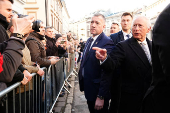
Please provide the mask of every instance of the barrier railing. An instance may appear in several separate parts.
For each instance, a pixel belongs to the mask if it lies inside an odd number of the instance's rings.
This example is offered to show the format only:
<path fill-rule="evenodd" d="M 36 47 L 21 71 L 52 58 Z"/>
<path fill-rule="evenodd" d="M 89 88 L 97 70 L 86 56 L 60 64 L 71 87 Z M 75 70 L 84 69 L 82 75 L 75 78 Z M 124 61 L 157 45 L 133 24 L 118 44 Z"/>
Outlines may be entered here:
<path fill-rule="evenodd" d="M 72 86 L 67 82 L 68 78 L 72 75 L 73 75 L 77 76 L 74 74 L 75 59 L 74 61 L 75 55 L 70 53 L 68 58 L 62 58 L 54 65 L 50 65 L 47 70 L 47 68 L 43 67 L 42 69 L 43 69 L 45 73 L 42 77 L 34 73 L 32 75 L 32 79 L 28 84 L 28 86 L 24 85 L 26 86 L 21 85 L 21 82 L 18 82 L 10 86 L 4 90 L 0 92 L 0 112 L 5 113 L 52 113 L 53 108 L 63 88 L 70 93 L 65 86 L 65 84 L 68 84 L 71 88 Z M 23 90 L 24 88 L 24 92 L 21 92 L 21 88 Z"/>

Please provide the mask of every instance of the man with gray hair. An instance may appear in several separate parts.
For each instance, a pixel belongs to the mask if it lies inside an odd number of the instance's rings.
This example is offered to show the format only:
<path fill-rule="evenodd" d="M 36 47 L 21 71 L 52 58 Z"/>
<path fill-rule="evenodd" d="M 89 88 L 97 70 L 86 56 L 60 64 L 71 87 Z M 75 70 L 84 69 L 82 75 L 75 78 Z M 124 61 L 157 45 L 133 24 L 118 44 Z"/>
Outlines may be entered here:
<path fill-rule="evenodd" d="M 93 36 L 88 39 L 83 52 L 83 56 L 81 62 L 79 73 L 79 77 L 80 91 L 84 91 L 90 113 L 108 113 L 109 99 L 110 99 L 109 86 L 110 86 L 109 81 L 110 80 L 109 76 L 106 76 L 103 72 L 100 66 L 100 62 L 95 56 L 95 51 L 90 48 L 95 47 L 105 48 L 108 52 L 109 53 L 111 52 L 113 45 L 113 43 L 111 39 L 106 36 L 103 32 L 104 29 L 106 25 L 105 24 L 105 17 L 101 14 L 96 14 L 92 17 L 91 21 L 90 28 L 91 35 Z"/>
<path fill-rule="evenodd" d="M 151 28 L 149 20 L 144 16 L 139 16 L 134 20 L 132 28 L 132 34 L 133 34 L 132 38 L 130 38 L 124 41 L 118 43 L 114 48 L 110 54 L 111 55 L 107 54 L 107 50 L 99 48 L 95 48 L 95 47 L 92 49 L 96 50 L 96 58 L 100 60 L 101 60 L 101 68 L 102 68 L 104 72 L 111 73 L 118 67 L 120 67 L 122 73 L 121 74 L 121 80 L 120 99 L 118 113 L 137 113 L 141 110 L 140 109 L 144 95 L 150 85 L 151 81 L 152 62 L 151 61 L 151 40 L 150 42 L 148 38 L 146 38 L 146 33 L 150 33 L 149 32 Z"/>

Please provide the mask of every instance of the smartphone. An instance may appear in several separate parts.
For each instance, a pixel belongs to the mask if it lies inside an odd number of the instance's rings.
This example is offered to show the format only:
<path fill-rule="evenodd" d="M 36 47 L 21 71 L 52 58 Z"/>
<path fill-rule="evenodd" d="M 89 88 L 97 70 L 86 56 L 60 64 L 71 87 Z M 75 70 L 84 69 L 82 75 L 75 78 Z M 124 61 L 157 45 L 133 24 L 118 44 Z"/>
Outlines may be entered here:
<path fill-rule="evenodd" d="M 65 41 L 61 41 L 60 44 L 64 44 Z"/>

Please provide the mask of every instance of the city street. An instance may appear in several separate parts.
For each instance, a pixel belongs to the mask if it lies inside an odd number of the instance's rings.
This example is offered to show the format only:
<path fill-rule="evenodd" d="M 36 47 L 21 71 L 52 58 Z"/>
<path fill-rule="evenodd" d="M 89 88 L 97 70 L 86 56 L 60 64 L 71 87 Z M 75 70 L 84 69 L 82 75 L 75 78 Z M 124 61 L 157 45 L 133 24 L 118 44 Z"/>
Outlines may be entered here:
<path fill-rule="evenodd" d="M 78 77 L 76 77 L 75 80 L 74 95 L 72 107 L 72 113 L 88 113 L 88 111 L 89 113 L 88 108 L 85 97 L 84 96 L 84 92 L 80 92 L 79 88 Z"/>

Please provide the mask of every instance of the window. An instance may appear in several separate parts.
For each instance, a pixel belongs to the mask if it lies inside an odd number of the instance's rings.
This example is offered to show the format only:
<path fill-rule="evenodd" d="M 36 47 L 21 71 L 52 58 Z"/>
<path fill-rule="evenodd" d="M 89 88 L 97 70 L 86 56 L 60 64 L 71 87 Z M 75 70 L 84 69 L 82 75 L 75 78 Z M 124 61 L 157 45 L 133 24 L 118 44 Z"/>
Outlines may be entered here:
<path fill-rule="evenodd" d="M 51 25 L 53 28 L 53 15 L 51 15 L 51 23 L 52 21 Z"/>

